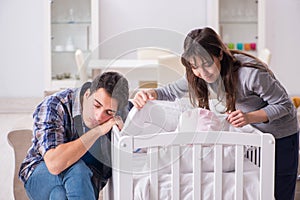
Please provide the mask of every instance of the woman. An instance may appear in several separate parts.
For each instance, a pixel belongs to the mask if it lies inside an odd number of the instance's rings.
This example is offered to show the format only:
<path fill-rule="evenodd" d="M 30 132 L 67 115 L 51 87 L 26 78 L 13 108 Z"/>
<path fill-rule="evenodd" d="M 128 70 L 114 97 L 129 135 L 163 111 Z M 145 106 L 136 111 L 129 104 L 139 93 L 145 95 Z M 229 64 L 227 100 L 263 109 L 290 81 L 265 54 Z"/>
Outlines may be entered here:
<path fill-rule="evenodd" d="M 133 103 L 136 107 L 141 108 L 147 101 L 152 99 L 171 100 L 182 97 L 188 91 L 192 104 L 199 107 L 228 113 L 227 121 L 237 128 L 249 124 L 264 132 L 273 134 L 276 140 L 275 167 L 275 198 L 278 200 L 293 200 L 294 197 L 298 163 L 298 148 L 299 144 L 298 139 L 299 131 L 296 110 L 288 96 L 287 92 L 274 75 L 263 62 L 251 55 L 235 50 L 229 50 L 215 31 L 210 28 L 192 30 L 187 36 L 184 42 L 184 51 L 181 60 L 186 69 L 186 76 L 179 80 L 163 88 L 153 89 L 138 92 L 134 98 Z M 224 110 L 215 109 L 220 104 L 222 103 Z M 210 99 L 217 99 L 217 103 L 211 103 Z"/>

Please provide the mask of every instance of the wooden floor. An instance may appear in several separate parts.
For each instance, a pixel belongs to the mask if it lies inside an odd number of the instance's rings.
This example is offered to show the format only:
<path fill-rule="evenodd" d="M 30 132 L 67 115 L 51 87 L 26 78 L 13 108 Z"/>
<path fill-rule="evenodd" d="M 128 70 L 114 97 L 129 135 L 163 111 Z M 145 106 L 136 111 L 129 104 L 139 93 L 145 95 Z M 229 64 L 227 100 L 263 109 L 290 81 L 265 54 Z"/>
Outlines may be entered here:
<path fill-rule="evenodd" d="M 300 180 L 298 180 L 296 186 L 295 200 L 300 200 Z"/>

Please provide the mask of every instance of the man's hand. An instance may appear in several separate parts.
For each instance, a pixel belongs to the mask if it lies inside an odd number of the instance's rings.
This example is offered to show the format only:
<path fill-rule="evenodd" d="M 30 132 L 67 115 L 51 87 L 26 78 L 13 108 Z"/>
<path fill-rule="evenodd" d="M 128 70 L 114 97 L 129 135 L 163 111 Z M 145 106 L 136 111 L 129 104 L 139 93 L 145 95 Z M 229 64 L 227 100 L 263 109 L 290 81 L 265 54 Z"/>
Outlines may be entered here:
<path fill-rule="evenodd" d="M 124 125 L 122 118 L 120 116 L 116 116 L 114 117 L 115 121 L 115 123 L 118 127 L 120 131 L 123 127 Z"/>
<path fill-rule="evenodd" d="M 124 124 L 122 118 L 119 116 L 114 116 L 114 117 L 103 123 L 95 127 L 95 128 L 100 135 L 101 136 L 106 134 L 111 130 L 114 125 L 117 125 L 120 131 L 123 128 Z"/>

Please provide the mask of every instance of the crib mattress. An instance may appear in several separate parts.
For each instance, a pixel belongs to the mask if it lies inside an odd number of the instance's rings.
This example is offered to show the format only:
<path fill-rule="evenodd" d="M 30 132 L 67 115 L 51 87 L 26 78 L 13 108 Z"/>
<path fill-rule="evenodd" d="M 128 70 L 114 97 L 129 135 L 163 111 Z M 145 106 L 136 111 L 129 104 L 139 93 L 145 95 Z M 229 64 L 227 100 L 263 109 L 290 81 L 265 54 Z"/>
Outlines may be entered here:
<path fill-rule="evenodd" d="M 244 190 L 243 195 L 245 200 L 258 199 L 260 194 L 259 187 L 259 168 L 248 160 L 245 160 L 244 165 Z M 150 180 L 150 176 L 140 173 L 134 176 L 134 200 L 145 200 L 150 199 L 149 192 Z M 223 172 L 223 199 L 234 199 L 235 189 L 235 176 L 234 172 Z M 202 187 L 202 199 L 214 199 L 213 189 L 214 190 L 213 182 L 214 178 L 214 172 L 203 172 L 201 181 Z M 192 190 L 193 192 L 192 184 L 192 173 L 186 173 L 181 175 L 180 180 L 180 200 L 187 200 L 192 199 Z M 159 174 L 159 199 L 172 199 L 171 190 L 171 174 Z M 140 172 L 141 168 L 145 163 L 142 155 L 138 155 L 134 160 L 136 170 Z"/>

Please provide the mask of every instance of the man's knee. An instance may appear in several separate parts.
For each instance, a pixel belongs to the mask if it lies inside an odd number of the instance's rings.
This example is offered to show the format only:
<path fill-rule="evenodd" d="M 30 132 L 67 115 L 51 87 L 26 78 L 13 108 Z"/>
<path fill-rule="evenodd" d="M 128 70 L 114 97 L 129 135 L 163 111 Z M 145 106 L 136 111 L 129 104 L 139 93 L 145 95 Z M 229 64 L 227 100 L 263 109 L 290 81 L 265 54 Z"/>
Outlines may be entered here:
<path fill-rule="evenodd" d="M 65 171 L 63 175 L 63 179 L 64 187 L 66 191 L 68 199 L 72 199 L 74 197 L 79 198 L 77 197 L 81 197 L 85 199 L 95 199 L 94 189 L 91 178 L 93 174 L 89 167 L 81 160 L 79 160 L 66 171 Z"/>
<path fill-rule="evenodd" d="M 69 168 L 64 176 L 70 176 L 80 178 L 80 177 L 84 178 L 87 177 L 91 178 L 93 174 L 92 173 L 91 169 L 81 160 L 79 160 L 79 161 L 75 163 Z"/>
<path fill-rule="evenodd" d="M 62 186 L 57 186 L 53 188 L 50 194 L 49 200 L 64 200 L 68 199 L 66 197 L 66 191 L 64 187 Z"/>
<path fill-rule="evenodd" d="M 71 168 L 72 173 L 77 174 L 82 174 L 80 175 L 84 174 L 89 173 L 87 174 L 92 174 L 91 170 L 90 169 L 85 163 L 84 161 L 80 160 L 74 164 Z"/>

